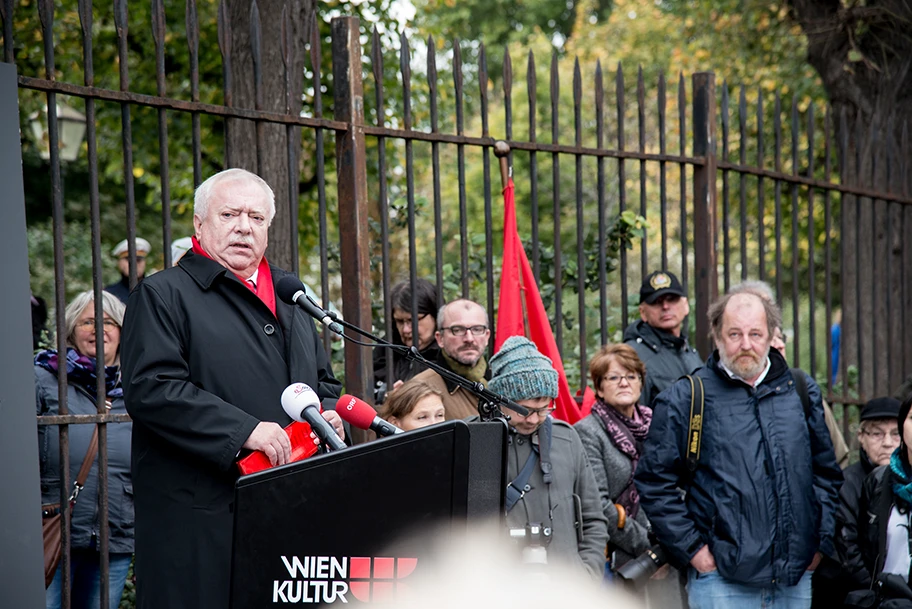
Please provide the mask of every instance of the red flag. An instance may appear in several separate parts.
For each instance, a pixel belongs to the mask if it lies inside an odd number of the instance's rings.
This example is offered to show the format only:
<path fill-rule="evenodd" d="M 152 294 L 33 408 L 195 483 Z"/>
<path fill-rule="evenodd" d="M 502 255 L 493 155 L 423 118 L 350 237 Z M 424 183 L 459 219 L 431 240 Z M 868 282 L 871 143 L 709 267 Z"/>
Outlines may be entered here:
<path fill-rule="evenodd" d="M 554 416 L 571 424 L 581 419 L 580 410 L 570 390 L 558 348 L 529 262 L 518 234 L 515 209 L 514 184 L 510 178 L 503 191 L 505 208 L 504 217 L 504 249 L 495 344 L 495 353 L 510 336 L 526 334 L 523 311 L 524 302 L 529 324 L 529 338 L 543 354 L 550 358 L 555 369 L 558 373 L 558 394 Z"/>

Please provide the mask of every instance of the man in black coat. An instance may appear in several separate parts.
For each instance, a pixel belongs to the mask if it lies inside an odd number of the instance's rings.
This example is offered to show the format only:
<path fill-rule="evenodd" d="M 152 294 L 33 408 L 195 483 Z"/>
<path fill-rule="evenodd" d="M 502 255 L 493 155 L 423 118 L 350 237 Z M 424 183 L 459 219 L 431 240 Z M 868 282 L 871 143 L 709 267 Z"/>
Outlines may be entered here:
<path fill-rule="evenodd" d="M 198 188 L 194 200 L 194 247 L 175 266 L 147 278 L 131 293 L 123 330 L 122 365 L 126 407 L 134 422 L 132 470 L 135 502 L 137 599 L 138 608 L 227 608 L 229 601 L 230 558 L 232 543 L 232 505 L 238 455 L 247 450 L 262 450 L 274 465 L 287 463 L 292 446 L 283 426 L 290 422 L 279 401 L 284 388 L 294 382 L 305 382 L 322 398 L 337 398 L 341 385 L 334 377 L 312 320 L 301 311 L 276 299 L 274 285 L 285 272 L 266 263 L 267 230 L 275 211 L 273 192 L 264 180 L 244 170 L 231 169 L 212 176 Z M 342 436 L 341 418 L 332 410 L 323 414 Z"/>
<path fill-rule="evenodd" d="M 641 396 L 641 403 L 651 405 L 658 394 L 684 375 L 689 374 L 704 364 L 696 350 L 690 346 L 684 332 L 684 321 L 690 310 L 686 293 L 675 275 L 665 271 L 655 271 L 644 278 L 640 291 L 640 320 L 628 326 L 624 334 L 624 342 L 632 346 L 646 367 L 647 372 Z"/>

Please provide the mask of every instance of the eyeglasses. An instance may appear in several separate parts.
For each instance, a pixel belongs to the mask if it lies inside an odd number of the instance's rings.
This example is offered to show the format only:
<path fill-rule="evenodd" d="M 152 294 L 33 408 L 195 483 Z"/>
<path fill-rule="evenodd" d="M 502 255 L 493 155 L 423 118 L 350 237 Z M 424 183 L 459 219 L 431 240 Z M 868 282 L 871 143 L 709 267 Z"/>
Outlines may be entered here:
<path fill-rule="evenodd" d="M 876 441 L 881 442 L 889 435 L 891 439 L 895 441 L 899 441 L 900 437 L 898 430 L 894 430 L 889 432 L 888 434 L 881 430 L 870 431 L 866 430 L 862 433 L 872 438 Z"/>
<path fill-rule="evenodd" d="M 450 331 L 453 336 L 460 337 L 465 336 L 468 331 L 474 336 L 483 336 L 488 330 L 487 326 L 483 325 L 477 325 L 468 327 L 456 325 L 458 326 L 443 327 L 439 329 L 442 331 Z"/>
<path fill-rule="evenodd" d="M 95 325 L 95 319 L 89 318 L 84 320 L 77 322 L 76 327 L 81 330 L 94 329 Z M 113 320 L 109 319 L 105 319 L 103 322 L 104 329 L 108 330 L 119 329 L 119 325 Z"/>
<path fill-rule="evenodd" d="M 620 384 L 621 379 L 625 379 L 629 384 L 633 384 L 641 379 L 638 374 L 631 374 L 633 373 L 625 375 L 616 375 L 614 374 L 603 377 L 603 380 L 607 381 L 610 384 Z"/>
<path fill-rule="evenodd" d="M 533 415 L 536 415 L 541 418 L 547 417 L 550 414 L 556 410 L 556 404 L 554 400 L 552 400 L 547 407 L 539 408 L 531 408 L 525 407 L 528 413 L 525 417 L 529 417 Z"/>
<path fill-rule="evenodd" d="M 412 319 L 411 317 L 403 319 L 393 317 L 394 324 L 399 328 L 411 326 L 412 324 Z M 421 314 L 417 318 L 419 322 L 427 317 L 429 313 Z"/>

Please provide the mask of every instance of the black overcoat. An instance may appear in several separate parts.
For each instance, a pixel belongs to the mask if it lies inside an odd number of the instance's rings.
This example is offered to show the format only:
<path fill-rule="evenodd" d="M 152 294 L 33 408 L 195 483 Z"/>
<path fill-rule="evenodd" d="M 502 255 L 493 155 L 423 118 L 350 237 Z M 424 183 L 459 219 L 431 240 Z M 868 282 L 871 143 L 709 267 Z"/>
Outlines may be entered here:
<path fill-rule="evenodd" d="M 212 260 L 190 252 L 180 260 L 179 265 L 146 278 L 130 295 L 123 329 L 122 365 L 126 407 L 134 422 L 132 464 L 135 497 L 137 602 L 139 609 L 224 608 L 228 606 L 234 484 L 238 476 L 234 463 L 242 445 L 260 420 L 285 425 L 291 422 L 279 403 L 282 391 L 293 382 L 305 382 L 323 398 L 337 398 L 341 385 L 334 377 L 312 320 L 304 312 L 276 298 L 277 317 L 229 270 Z M 270 266 L 274 285 L 286 272 Z"/>

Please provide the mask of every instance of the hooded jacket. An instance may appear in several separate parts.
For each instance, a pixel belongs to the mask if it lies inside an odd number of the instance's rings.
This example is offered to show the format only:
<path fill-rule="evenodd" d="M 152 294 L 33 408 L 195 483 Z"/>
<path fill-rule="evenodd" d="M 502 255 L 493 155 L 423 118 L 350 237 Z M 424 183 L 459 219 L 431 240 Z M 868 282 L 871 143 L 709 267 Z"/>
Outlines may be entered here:
<path fill-rule="evenodd" d="M 641 403 L 652 406 L 657 395 L 683 376 L 691 373 L 704 364 L 696 350 L 690 346 L 684 336 L 677 337 L 670 333 L 654 328 L 642 320 L 628 326 L 624 334 L 624 342 L 632 346 L 645 366 L 647 371 L 641 397 Z"/>
<path fill-rule="evenodd" d="M 833 538 L 841 477 L 825 422 L 819 387 L 809 376 L 806 380 L 811 407 L 807 416 L 797 393 L 791 371 L 779 352 L 771 349 L 769 373 L 756 388 L 732 378 L 720 367 L 717 351 L 695 375 L 703 380 L 705 396 L 700 454 L 695 471 L 689 472 L 686 462 L 691 406 L 691 384 L 683 378 L 657 397 L 651 428 L 635 476 L 641 503 L 657 536 L 678 566 L 685 566 L 703 545 L 709 545 L 721 576 L 732 582 L 763 588 L 771 584 L 796 585 L 818 551 L 827 556 L 834 556 Z M 687 492 L 683 499 L 679 487 Z"/>

